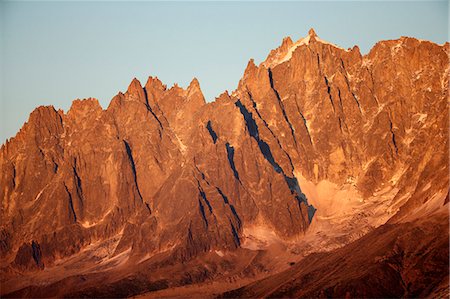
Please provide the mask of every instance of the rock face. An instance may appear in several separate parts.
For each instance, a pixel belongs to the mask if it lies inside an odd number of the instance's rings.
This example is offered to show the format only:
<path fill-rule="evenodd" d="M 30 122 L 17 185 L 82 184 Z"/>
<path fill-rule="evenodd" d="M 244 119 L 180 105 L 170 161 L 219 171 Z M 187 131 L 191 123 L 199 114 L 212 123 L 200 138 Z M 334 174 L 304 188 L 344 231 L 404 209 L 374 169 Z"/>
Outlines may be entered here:
<path fill-rule="evenodd" d="M 0 248 L 1 266 L 2 293 L 33 297 L 39 289 L 42 295 L 98 295 L 89 283 L 102 276 L 95 274 L 79 283 L 70 278 L 93 273 L 107 273 L 111 283 L 138 271 L 138 265 L 152 265 L 158 269 L 181 263 L 191 263 L 215 252 L 219 255 L 270 249 L 273 244 L 282 244 L 300 258 L 314 252 L 330 251 L 318 267 L 334 264 L 337 256 L 351 253 L 352 243 L 338 252 L 332 251 L 357 239 L 362 248 L 378 238 L 382 238 L 380 252 L 393 249 L 388 244 L 410 222 L 415 223 L 444 214 L 436 224 L 448 238 L 448 122 L 448 43 L 442 46 L 408 37 L 377 43 L 367 55 L 361 55 L 358 46 L 345 50 L 322 40 L 311 29 L 308 36 L 294 43 L 289 37 L 258 66 L 251 59 L 238 87 L 231 95 L 224 93 L 211 103 L 205 103 L 197 78 L 185 89 L 175 86 L 168 88 L 157 79 L 150 77 L 145 85 L 134 79 L 125 93 L 118 93 L 104 111 L 96 99 L 75 100 L 67 113 L 50 107 L 38 107 L 17 135 L 3 145 L 0 152 L 1 208 Z M 362 279 L 346 284 L 335 278 L 326 282 L 329 289 L 340 283 L 341 289 L 323 293 L 312 288 L 307 292 L 274 293 L 274 296 L 346 296 L 346 290 L 363 285 Z M 426 296 L 435 290 L 418 287 L 413 293 L 382 293 L 349 293 L 355 296 Z M 216 277 L 217 270 L 209 270 L 204 275 L 176 282 L 181 285 Z M 414 264 L 433 262 L 446 267 L 443 248 L 436 245 L 442 260 L 415 258 Z M 415 250 L 422 245 L 413 238 L 400 241 L 402 246 Z M 395 232 L 386 237 L 380 225 L 386 224 Z M 167 288 L 172 284 L 170 279 L 158 284 L 158 288 Z M 137 294 L 126 286 L 121 295 Z M 349 257 L 356 266 L 367 261 Z M 391 275 L 380 275 L 380 281 L 391 280 Z M 430 245 L 433 251 L 433 236 L 441 233 L 433 230 Z M 133 287 L 141 292 L 154 289 Z M 61 271 L 70 264 L 72 271 Z M 52 280 L 42 272 L 52 273 Z M 155 281 L 157 274 L 145 281 Z M 261 291 L 257 296 L 271 295 Z M 84 289 L 88 293 L 73 293 Z"/>

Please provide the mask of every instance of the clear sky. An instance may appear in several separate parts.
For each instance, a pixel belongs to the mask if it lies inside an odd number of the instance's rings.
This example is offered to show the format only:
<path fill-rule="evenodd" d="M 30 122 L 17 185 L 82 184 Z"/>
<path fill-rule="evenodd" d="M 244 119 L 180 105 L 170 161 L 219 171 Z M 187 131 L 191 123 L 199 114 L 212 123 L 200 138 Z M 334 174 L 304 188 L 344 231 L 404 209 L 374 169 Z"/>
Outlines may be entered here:
<path fill-rule="evenodd" d="M 405 35 L 442 43 L 448 40 L 448 1 L 382 2 L 377 1 L 329 2 L 78 2 L 2 2 L 0 8 L 0 143 L 15 135 L 34 108 L 40 105 L 53 105 L 66 111 L 75 98 L 97 97 L 105 109 L 115 94 L 126 89 L 132 78 L 137 77 L 144 85 L 149 75 L 157 76 L 169 87 L 176 82 L 185 88 L 193 77 L 197 77 L 207 100 L 211 101 L 225 90 L 234 91 L 250 57 L 258 63 L 265 59 L 270 50 L 277 47 L 284 36 L 290 36 L 295 40 L 306 35 L 310 27 L 314 28 L 319 37 L 346 48 L 358 44 L 363 53 L 367 53 L 377 40 L 392 39 Z"/>

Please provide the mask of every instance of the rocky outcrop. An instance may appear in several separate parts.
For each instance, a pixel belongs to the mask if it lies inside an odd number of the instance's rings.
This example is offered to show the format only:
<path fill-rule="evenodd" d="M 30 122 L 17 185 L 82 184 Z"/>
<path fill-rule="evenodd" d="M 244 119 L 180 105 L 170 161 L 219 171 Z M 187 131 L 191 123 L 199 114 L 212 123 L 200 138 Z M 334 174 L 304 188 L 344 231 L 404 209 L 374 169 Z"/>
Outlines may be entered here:
<path fill-rule="evenodd" d="M 0 152 L 1 196 L 0 252 L 2 259 L 2 281 L 15 281 L 16 270 L 23 273 L 55 268 L 92 251 L 107 252 L 89 265 L 80 265 L 80 273 L 123 258 L 128 266 L 162 258 L 167 263 L 188 262 L 210 252 L 232 252 L 243 249 L 265 249 L 276 240 L 288 246 L 312 246 L 321 235 L 351 234 L 333 239 L 333 247 L 343 246 L 388 221 L 391 226 L 429 216 L 443 209 L 448 191 L 448 46 L 404 37 L 397 40 L 378 42 L 368 55 L 361 55 L 358 46 L 346 50 L 324 41 L 311 29 L 308 36 L 294 43 L 289 37 L 258 66 L 251 59 L 238 86 L 232 94 L 224 93 L 211 103 L 205 103 L 198 80 L 194 78 L 186 90 L 176 85 L 168 89 L 159 79 L 150 77 L 144 86 L 135 78 L 126 91 L 115 96 L 104 110 L 95 99 L 75 100 L 67 113 L 50 107 L 38 107 L 17 135 L 3 145 Z M 334 201 L 321 195 L 320 185 L 326 182 L 338 190 L 351 189 L 354 196 Z M 332 218 L 345 205 L 345 220 Z M 322 207 L 329 203 L 336 211 L 328 216 Z M 10 287 L 6 293 L 27 285 L 23 283 Z M 328 250 L 324 247 L 303 251 L 310 252 Z M 97 271 L 116 271 L 106 266 Z"/>

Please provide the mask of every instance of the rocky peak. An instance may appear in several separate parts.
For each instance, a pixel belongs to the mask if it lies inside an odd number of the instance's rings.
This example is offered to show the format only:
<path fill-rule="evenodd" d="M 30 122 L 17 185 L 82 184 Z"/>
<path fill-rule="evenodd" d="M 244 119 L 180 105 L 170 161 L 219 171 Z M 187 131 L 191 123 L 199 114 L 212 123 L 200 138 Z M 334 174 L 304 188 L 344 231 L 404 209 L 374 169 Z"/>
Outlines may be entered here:
<path fill-rule="evenodd" d="M 167 86 L 162 83 L 159 79 L 160 78 L 156 77 L 149 76 L 147 81 L 145 85 L 145 90 L 146 88 L 147 92 L 153 90 L 165 91 L 167 88 Z"/>
<path fill-rule="evenodd" d="M 251 77 L 255 75 L 257 71 L 258 67 L 255 65 L 254 60 L 255 59 L 250 59 L 244 72 L 243 78 L 240 81 L 240 85 L 241 83 L 241 82 L 246 80 L 246 79 Z"/>
<path fill-rule="evenodd" d="M 232 99 L 228 91 L 227 90 L 223 92 L 216 98 L 216 102 L 228 102 Z"/>
<path fill-rule="evenodd" d="M 265 61 L 261 65 L 267 68 L 271 68 L 277 65 L 287 61 L 292 57 L 292 53 L 299 47 L 303 45 L 308 45 L 311 38 L 315 39 L 315 32 L 310 30 L 309 35 L 303 38 L 300 38 L 297 42 L 293 43 L 291 39 L 287 38 L 283 39 L 281 46 L 276 49 L 271 51 Z"/>
<path fill-rule="evenodd" d="M 99 103 L 99 101 L 95 98 L 89 98 L 85 99 L 77 99 L 73 101 L 71 106 L 68 112 L 66 113 L 69 115 L 76 115 L 80 113 L 84 113 L 88 112 L 91 113 L 95 113 L 102 110 L 102 108 Z"/>
<path fill-rule="evenodd" d="M 126 94 L 125 92 L 125 96 L 127 99 L 131 99 L 140 101 L 145 102 L 146 100 L 146 98 L 144 90 L 140 82 L 137 78 L 134 78 L 129 85 Z"/>
<path fill-rule="evenodd" d="M 199 81 L 194 77 L 186 90 L 187 96 L 188 101 L 193 102 L 191 101 L 195 102 L 195 105 L 203 106 L 206 102 L 204 98 L 203 94 L 201 90 Z"/>
<path fill-rule="evenodd" d="M 196 90 L 200 90 L 200 84 L 197 78 L 195 76 L 191 81 L 187 89 L 189 90 L 196 89 Z"/>
<path fill-rule="evenodd" d="M 139 91 L 142 87 L 140 82 L 136 77 L 134 78 L 133 78 L 129 85 L 127 89 L 127 93 L 133 94 L 134 93 Z"/>
<path fill-rule="evenodd" d="M 293 45 L 293 42 L 290 36 L 283 38 L 282 45 L 280 47 L 283 49 L 287 49 Z"/>
<path fill-rule="evenodd" d="M 285 56 L 293 45 L 292 39 L 289 37 L 285 37 L 287 38 L 284 38 L 281 45 L 277 48 L 273 50 L 271 50 L 266 60 L 267 63 L 273 62 L 280 59 Z"/>

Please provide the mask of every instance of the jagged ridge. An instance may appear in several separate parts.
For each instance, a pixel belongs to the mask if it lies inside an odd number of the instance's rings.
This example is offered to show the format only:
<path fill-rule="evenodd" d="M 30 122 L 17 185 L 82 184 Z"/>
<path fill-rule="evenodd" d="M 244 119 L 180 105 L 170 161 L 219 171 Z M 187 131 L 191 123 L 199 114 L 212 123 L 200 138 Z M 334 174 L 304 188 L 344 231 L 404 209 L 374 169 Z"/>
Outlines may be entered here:
<path fill-rule="evenodd" d="M 2 257 L 2 279 L 9 279 L 16 270 L 28 273 L 44 267 L 55 271 L 71 257 L 84 256 L 91 246 L 106 246 L 108 253 L 100 258 L 107 267 L 101 271 L 119 271 L 115 265 L 118 258 L 128 265 L 161 262 L 171 263 L 191 261 L 210 252 L 228 252 L 269 248 L 274 243 L 282 243 L 305 255 L 316 242 L 326 245 L 312 250 L 328 250 L 345 245 L 386 222 L 397 223 L 431 215 L 442 208 L 448 189 L 448 112 L 446 99 L 448 95 L 448 44 L 442 46 L 410 38 L 381 42 L 363 57 L 357 47 L 344 50 L 319 39 L 313 30 L 308 36 L 294 43 L 288 38 L 258 66 L 250 61 L 236 91 L 231 94 L 223 93 L 214 103 L 206 103 L 196 79 L 185 90 L 176 85 L 169 89 L 156 78 L 150 77 L 144 87 L 134 78 L 126 92 L 116 95 L 104 111 L 95 99 L 75 101 L 67 114 L 52 107 L 37 107 L 17 136 L 3 145 L 0 152 L 1 194 L 2 199 L 0 253 Z M 354 194 L 343 202 L 332 196 L 320 196 L 320 184 L 333 184 Z M 5 292 L 10 292 L 23 286 L 12 284 Z M 337 208 L 331 215 L 326 204 Z M 65 275 L 79 274 L 75 271 Z"/>

